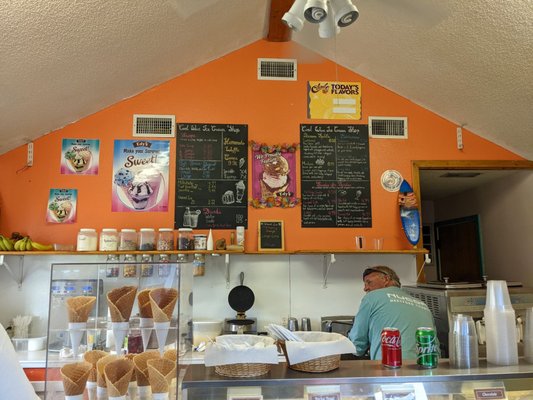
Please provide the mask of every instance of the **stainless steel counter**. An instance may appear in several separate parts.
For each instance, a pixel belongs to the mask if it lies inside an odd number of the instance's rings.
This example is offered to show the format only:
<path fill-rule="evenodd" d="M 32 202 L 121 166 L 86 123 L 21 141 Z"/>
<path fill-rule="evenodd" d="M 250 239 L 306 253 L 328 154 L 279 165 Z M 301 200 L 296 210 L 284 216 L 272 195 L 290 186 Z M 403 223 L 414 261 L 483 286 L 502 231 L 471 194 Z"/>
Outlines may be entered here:
<path fill-rule="evenodd" d="M 406 361 L 400 369 L 387 369 L 382 366 L 380 361 L 357 360 L 359 361 L 342 361 L 339 369 L 326 373 L 317 374 L 300 372 L 289 369 L 285 363 L 274 365 L 268 375 L 252 378 L 228 378 L 217 375 L 214 368 L 200 365 L 192 365 L 188 367 L 182 382 L 184 393 L 184 399 L 196 399 L 200 393 L 203 398 L 217 399 L 222 397 L 226 400 L 225 389 L 231 387 L 245 387 L 250 386 L 261 387 L 264 392 L 269 393 L 276 389 L 276 394 L 264 398 L 299 398 L 305 387 L 311 385 L 339 385 L 342 392 L 364 396 L 374 393 L 383 384 L 423 383 L 427 393 L 462 393 L 470 387 L 504 387 L 508 390 L 531 390 L 533 386 L 533 365 L 520 360 L 520 364 L 515 366 L 499 366 L 487 365 L 486 360 L 480 360 L 480 368 L 466 369 L 451 369 L 448 360 L 442 360 L 436 369 L 421 369 L 412 361 Z M 294 389 L 290 395 L 282 396 L 279 391 L 282 387 Z"/>

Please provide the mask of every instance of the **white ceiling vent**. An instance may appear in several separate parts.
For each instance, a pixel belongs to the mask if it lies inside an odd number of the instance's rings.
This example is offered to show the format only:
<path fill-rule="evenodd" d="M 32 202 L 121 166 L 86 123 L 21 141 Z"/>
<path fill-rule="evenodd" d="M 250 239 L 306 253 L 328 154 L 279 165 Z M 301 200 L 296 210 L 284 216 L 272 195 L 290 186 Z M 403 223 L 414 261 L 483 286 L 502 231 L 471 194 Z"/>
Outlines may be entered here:
<path fill-rule="evenodd" d="M 133 137 L 175 137 L 176 125 L 174 115 L 145 115 L 135 114 L 133 117 Z"/>
<path fill-rule="evenodd" d="M 375 138 L 403 139 L 407 139 L 408 135 L 407 122 L 407 117 L 369 117 L 368 121 L 370 137 Z"/>
<path fill-rule="evenodd" d="M 258 58 L 258 80 L 286 80 L 293 81 L 297 80 L 297 61 L 294 59 L 280 59 L 262 58 Z"/>

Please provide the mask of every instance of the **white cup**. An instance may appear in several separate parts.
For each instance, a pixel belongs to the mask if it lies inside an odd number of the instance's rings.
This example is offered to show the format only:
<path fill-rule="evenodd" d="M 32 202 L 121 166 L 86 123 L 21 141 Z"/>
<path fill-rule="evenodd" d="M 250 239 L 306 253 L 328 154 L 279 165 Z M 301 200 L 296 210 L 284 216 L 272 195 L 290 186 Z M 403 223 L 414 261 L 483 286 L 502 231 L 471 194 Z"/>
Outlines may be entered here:
<path fill-rule="evenodd" d="M 356 249 L 364 249 L 365 245 L 365 237 L 363 236 L 355 236 Z"/>

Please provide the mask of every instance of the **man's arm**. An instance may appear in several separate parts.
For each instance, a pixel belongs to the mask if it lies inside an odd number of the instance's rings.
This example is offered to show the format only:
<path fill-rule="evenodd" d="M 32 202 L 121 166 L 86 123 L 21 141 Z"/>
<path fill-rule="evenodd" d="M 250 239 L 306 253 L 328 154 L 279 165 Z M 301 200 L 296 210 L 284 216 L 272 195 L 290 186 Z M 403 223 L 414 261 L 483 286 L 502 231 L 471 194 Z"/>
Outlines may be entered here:
<path fill-rule="evenodd" d="M 356 356 L 364 356 L 370 347 L 369 328 L 370 306 L 368 302 L 369 301 L 365 301 L 365 296 L 362 301 L 358 312 L 355 317 L 354 324 L 351 329 L 348 335 L 349 339 L 353 342 L 356 348 Z"/>

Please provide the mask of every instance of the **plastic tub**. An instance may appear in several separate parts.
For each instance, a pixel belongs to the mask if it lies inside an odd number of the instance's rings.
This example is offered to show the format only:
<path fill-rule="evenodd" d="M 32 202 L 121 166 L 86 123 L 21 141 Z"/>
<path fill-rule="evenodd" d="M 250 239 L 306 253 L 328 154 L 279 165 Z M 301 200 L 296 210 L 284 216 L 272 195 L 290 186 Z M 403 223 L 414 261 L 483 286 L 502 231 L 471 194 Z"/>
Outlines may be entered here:
<path fill-rule="evenodd" d="M 46 342 L 46 336 L 42 337 L 26 338 L 12 338 L 11 340 L 16 351 L 35 351 L 44 350 Z"/>
<path fill-rule="evenodd" d="M 223 325 L 223 321 L 193 321 L 193 346 L 196 347 L 202 342 L 208 342 L 211 340 L 215 341 L 215 338 L 221 334 Z"/>

